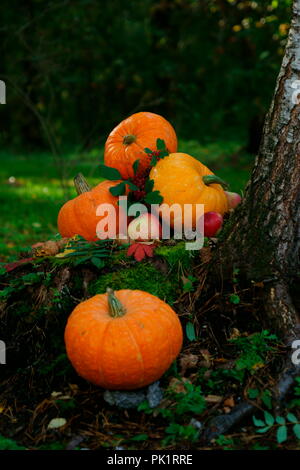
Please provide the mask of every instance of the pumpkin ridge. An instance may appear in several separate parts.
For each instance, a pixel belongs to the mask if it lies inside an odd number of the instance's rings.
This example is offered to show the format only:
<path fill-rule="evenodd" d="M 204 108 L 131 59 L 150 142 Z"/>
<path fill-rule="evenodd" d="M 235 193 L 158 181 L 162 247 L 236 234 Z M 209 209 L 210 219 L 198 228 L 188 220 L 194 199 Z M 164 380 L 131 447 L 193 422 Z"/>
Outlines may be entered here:
<path fill-rule="evenodd" d="M 127 319 L 123 317 L 124 323 L 130 335 L 133 340 L 135 345 L 136 345 L 137 351 L 141 359 L 140 361 L 141 367 L 142 372 L 140 382 L 143 383 L 145 379 L 145 364 L 143 356 L 139 345 L 137 341 L 128 324 Z"/>
<path fill-rule="evenodd" d="M 105 345 L 105 341 L 103 341 L 103 340 L 108 333 L 108 330 L 110 326 L 111 322 L 109 321 L 108 321 L 106 326 L 103 328 L 103 332 L 101 336 L 101 341 L 99 341 L 99 348 L 98 346 L 96 357 L 97 369 L 99 376 L 99 383 L 103 383 L 107 382 L 107 378 L 105 376 L 103 363 L 101 359 L 103 355 L 103 350 Z"/>
<path fill-rule="evenodd" d="M 174 357 L 175 353 L 175 346 L 173 349 L 173 345 L 175 334 L 174 323 L 170 317 L 174 312 L 168 304 L 164 304 L 164 310 L 162 314 L 159 314 L 157 310 L 161 304 L 155 296 L 153 296 L 157 304 L 157 308 L 153 307 L 153 305 L 146 303 L 143 304 L 143 308 L 141 314 L 141 321 L 143 321 L 144 316 L 147 324 L 148 315 L 151 315 L 153 320 L 155 319 L 159 322 L 164 324 L 173 338 L 173 342 L 168 337 L 168 343 L 167 341 L 169 352 L 169 357 Z M 128 322 L 132 322 L 138 325 L 136 317 L 137 312 L 132 312 L 132 315 L 128 316 Z M 177 315 L 178 326 L 180 327 L 180 321 Z M 138 303 L 135 298 L 135 303 Z M 131 309 L 133 306 L 131 303 Z M 138 339 L 137 341 L 138 345 L 139 343 Z"/>
<path fill-rule="evenodd" d="M 88 225 L 88 222 L 89 218 L 84 216 L 83 212 L 81 210 L 81 205 L 83 200 L 86 199 L 93 205 L 94 205 L 93 196 L 89 192 L 81 194 L 78 198 L 74 198 L 74 215 L 78 225 L 80 233 L 79 233 L 84 239 L 90 232 Z M 95 229 L 95 234 L 94 239 L 96 236 L 96 226 Z"/>

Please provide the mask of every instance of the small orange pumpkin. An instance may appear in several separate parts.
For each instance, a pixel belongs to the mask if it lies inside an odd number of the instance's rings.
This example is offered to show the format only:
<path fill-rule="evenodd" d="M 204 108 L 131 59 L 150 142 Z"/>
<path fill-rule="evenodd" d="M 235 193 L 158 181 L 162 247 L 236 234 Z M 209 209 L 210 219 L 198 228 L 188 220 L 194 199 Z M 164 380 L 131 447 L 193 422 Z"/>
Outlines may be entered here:
<path fill-rule="evenodd" d="M 177 152 L 177 139 L 175 131 L 171 124 L 167 120 L 161 116 L 150 112 L 139 112 L 131 116 L 124 120 L 117 126 L 113 130 L 109 135 L 105 144 L 104 159 L 106 165 L 118 169 L 124 179 L 134 176 L 132 165 L 135 161 L 139 159 L 139 172 L 142 172 L 150 166 L 149 156 L 144 151 L 145 147 L 156 151 L 156 140 L 159 138 L 165 141 L 166 146 L 169 152 Z"/>
<path fill-rule="evenodd" d="M 65 341 L 68 358 L 79 375 L 92 383 L 107 389 L 129 390 L 143 387 L 159 379 L 170 366 L 180 352 L 182 346 L 183 336 L 181 324 L 177 315 L 167 304 L 158 298 L 146 292 L 138 290 L 121 290 L 114 293 L 111 289 L 107 289 L 107 293 L 95 296 L 79 304 L 73 311 L 68 320 L 65 331 Z"/>
<path fill-rule="evenodd" d="M 59 233 L 63 237 L 71 237 L 75 235 L 80 235 L 88 241 L 93 241 L 98 240 L 96 233 L 97 224 L 106 216 L 96 216 L 96 208 L 101 204 L 110 204 L 114 206 L 116 213 L 116 229 L 118 234 L 118 221 L 119 207 L 117 203 L 118 199 L 109 192 L 110 187 L 117 185 L 115 181 L 104 181 L 97 185 L 95 188 L 91 189 L 82 175 L 80 173 L 74 180 L 75 187 L 79 195 L 65 203 L 59 212 L 57 221 Z M 108 218 L 108 224 L 110 219 Z"/>
<path fill-rule="evenodd" d="M 204 204 L 204 213 L 212 211 L 219 213 L 223 215 L 228 209 L 228 203 L 226 195 L 221 184 L 226 185 L 223 181 L 215 175 L 204 165 L 199 161 L 186 153 L 173 153 L 157 162 L 156 166 L 153 167 L 150 173 L 150 179 L 154 180 L 154 190 L 159 190 L 163 198 L 163 202 L 168 206 L 175 204 L 179 204 L 183 210 L 184 204 L 193 204 L 192 217 L 193 227 L 196 223 L 196 215 L 195 204 Z M 173 222 L 171 213 L 171 223 Z"/>

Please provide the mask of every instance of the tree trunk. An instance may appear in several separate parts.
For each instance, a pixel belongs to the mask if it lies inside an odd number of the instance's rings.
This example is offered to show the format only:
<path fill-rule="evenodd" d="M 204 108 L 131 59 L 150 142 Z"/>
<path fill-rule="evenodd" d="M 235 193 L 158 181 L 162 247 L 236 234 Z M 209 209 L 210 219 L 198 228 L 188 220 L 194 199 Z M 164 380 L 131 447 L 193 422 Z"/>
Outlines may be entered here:
<path fill-rule="evenodd" d="M 272 329 L 286 336 L 294 336 L 299 322 L 295 284 L 299 277 L 300 265 L 299 260 L 300 238 L 300 101 L 296 91 L 300 86 L 296 81 L 300 79 L 300 0 L 294 0 L 292 21 L 285 53 L 276 85 L 274 97 L 265 122 L 262 141 L 250 180 L 247 186 L 244 201 L 230 218 L 224 232 L 217 255 L 220 259 L 223 266 L 240 269 L 240 275 L 250 281 L 259 281 L 264 283 L 265 299 L 264 312 Z"/>

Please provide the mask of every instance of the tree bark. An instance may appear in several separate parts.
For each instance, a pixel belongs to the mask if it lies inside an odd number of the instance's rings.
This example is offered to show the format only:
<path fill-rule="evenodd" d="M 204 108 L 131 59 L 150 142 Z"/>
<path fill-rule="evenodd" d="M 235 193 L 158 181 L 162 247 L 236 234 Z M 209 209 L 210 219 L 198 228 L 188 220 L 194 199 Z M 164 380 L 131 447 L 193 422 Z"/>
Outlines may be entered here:
<path fill-rule="evenodd" d="M 300 87 L 296 81 L 300 79 L 300 0 L 294 0 L 291 26 L 282 65 L 277 81 L 273 100 L 265 122 L 261 144 L 243 202 L 231 216 L 225 229 L 217 255 L 225 267 L 240 269 L 240 275 L 250 281 L 259 281 L 265 284 L 265 306 L 264 313 L 273 329 L 279 331 L 284 335 L 293 336 L 299 323 L 295 284 L 299 277 L 300 265 L 299 260 L 300 238 Z"/>

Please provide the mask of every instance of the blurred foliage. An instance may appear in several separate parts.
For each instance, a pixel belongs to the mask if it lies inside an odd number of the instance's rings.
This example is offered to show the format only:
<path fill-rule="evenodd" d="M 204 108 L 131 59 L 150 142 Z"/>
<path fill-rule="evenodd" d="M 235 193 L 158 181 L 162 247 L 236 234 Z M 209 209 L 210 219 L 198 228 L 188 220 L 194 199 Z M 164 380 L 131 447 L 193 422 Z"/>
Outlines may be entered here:
<path fill-rule="evenodd" d="M 63 152 L 66 147 L 81 149 L 104 140 L 109 132 L 120 120 L 134 112 L 146 110 L 162 114 L 172 122 L 181 137 L 199 140 L 220 138 L 230 131 L 247 139 L 249 131 L 253 140 L 270 101 L 283 53 L 289 28 L 291 0 L 142 0 L 100 2 L 96 0 L 28 0 L 22 3 L 17 0 L 2 0 L 1 6 L 0 49 L 1 53 L 0 78 L 7 83 L 7 105 L 0 107 L 1 118 L 0 141 L 2 146 L 51 148 L 53 153 Z"/>

